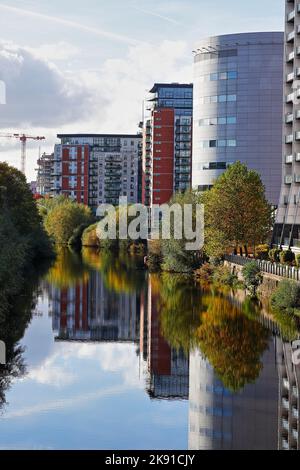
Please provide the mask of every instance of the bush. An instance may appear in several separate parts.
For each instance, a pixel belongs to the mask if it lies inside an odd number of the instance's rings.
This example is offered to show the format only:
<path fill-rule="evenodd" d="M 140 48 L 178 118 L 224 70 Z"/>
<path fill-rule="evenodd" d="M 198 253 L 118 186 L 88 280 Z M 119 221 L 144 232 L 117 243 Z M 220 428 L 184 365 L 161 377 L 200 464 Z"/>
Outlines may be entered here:
<path fill-rule="evenodd" d="M 73 233 L 68 242 L 68 245 L 74 248 L 75 249 L 80 250 L 80 249 L 82 245 L 82 237 L 84 230 L 89 226 L 86 224 L 82 224 L 74 230 Z"/>
<path fill-rule="evenodd" d="M 271 305 L 274 310 L 288 315 L 293 315 L 300 316 L 300 285 L 293 281 L 285 280 L 279 283 L 279 285 L 276 290 L 271 297 Z"/>
<path fill-rule="evenodd" d="M 48 233 L 54 240 L 57 244 L 67 244 L 75 229 L 81 225 L 86 224 L 90 224 L 92 221 L 92 217 L 91 210 L 86 206 L 67 199 L 66 200 L 49 211 L 45 219 L 45 227 Z"/>
<path fill-rule="evenodd" d="M 269 259 L 273 262 L 279 263 L 280 261 L 280 256 L 281 250 L 277 248 L 276 248 L 269 250 Z"/>
<path fill-rule="evenodd" d="M 255 261 L 254 261 L 247 263 L 244 267 L 242 272 L 243 274 L 246 288 L 248 289 L 252 297 L 255 297 L 257 292 L 257 288 L 258 288 L 262 281 L 262 275 L 259 267 Z"/>
<path fill-rule="evenodd" d="M 201 282 L 207 283 L 211 283 L 213 279 L 214 269 L 214 267 L 209 263 L 205 263 L 194 273 L 196 273 L 196 277 L 200 279 Z"/>
<path fill-rule="evenodd" d="M 255 251 L 256 253 L 256 257 L 257 257 L 262 260 L 267 260 L 269 257 L 269 245 L 265 244 L 262 244 L 257 246 Z"/>
<path fill-rule="evenodd" d="M 100 241 L 97 235 L 96 231 L 97 227 L 97 223 L 91 225 L 84 230 L 82 234 L 82 246 L 87 247 L 100 247 Z"/>
<path fill-rule="evenodd" d="M 290 250 L 286 250 L 288 251 L 282 251 L 280 254 L 280 262 L 283 264 L 292 264 L 295 260 L 295 254 Z"/>

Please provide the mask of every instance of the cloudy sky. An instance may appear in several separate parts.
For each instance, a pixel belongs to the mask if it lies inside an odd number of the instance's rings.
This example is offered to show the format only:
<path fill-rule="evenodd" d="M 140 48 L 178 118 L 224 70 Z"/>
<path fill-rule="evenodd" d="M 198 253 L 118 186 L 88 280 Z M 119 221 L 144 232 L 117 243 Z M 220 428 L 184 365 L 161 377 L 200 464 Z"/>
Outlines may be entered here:
<path fill-rule="evenodd" d="M 4 3 L 0 0 L 0 79 L 6 83 L 7 105 L 0 105 L 0 132 L 23 132 L 47 138 L 40 151 L 51 151 L 56 140 L 56 134 L 62 132 L 124 132 L 135 133 L 142 114 L 142 103 L 147 91 L 155 81 L 192 82 L 192 52 L 200 39 L 211 35 L 238 32 L 266 30 L 282 30 L 284 19 L 284 0 L 254 0 L 247 2 L 236 0 L 87 0 L 83 2 L 76 0 L 8 0 Z M 0 138 L 0 160 L 5 160 L 18 167 L 20 163 L 20 142 Z M 27 175 L 30 180 L 35 179 L 36 160 L 39 150 L 39 145 L 35 142 L 28 144 Z"/>

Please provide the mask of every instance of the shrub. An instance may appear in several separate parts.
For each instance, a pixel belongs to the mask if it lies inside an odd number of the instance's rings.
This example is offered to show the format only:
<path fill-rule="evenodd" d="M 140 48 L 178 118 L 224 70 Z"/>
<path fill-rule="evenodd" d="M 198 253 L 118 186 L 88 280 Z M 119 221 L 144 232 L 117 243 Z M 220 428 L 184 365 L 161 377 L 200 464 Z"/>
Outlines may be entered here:
<path fill-rule="evenodd" d="M 295 315 L 300 316 L 300 286 L 297 282 L 287 280 L 283 280 L 279 285 L 276 290 L 271 297 L 271 305 L 274 310 L 289 315 Z"/>
<path fill-rule="evenodd" d="M 225 285 L 233 288 L 237 286 L 239 282 L 236 274 L 231 272 L 230 268 L 225 266 L 219 266 L 214 269 L 213 278 L 213 282 L 221 286 Z"/>
<path fill-rule="evenodd" d="M 84 224 L 82 224 L 74 230 L 73 233 L 68 242 L 68 245 L 74 248 L 79 250 L 81 248 L 82 244 L 82 237 L 84 230 L 90 225 Z"/>
<path fill-rule="evenodd" d="M 263 260 L 267 260 L 269 256 L 269 245 L 265 244 L 261 245 L 258 245 L 256 248 L 256 255 L 259 259 Z"/>
<path fill-rule="evenodd" d="M 259 267 L 255 261 L 254 261 L 247 263 L 244 267 L 242 272 L 243 274 L 246 288 L 248 289 L 252 297 L 255 297 L 257 292 L 257 288 L 258 288 L 262 281 L 262 275 Z"/>
<path fill-rule="evenodd" d="M 201 281 L 205 283 L 211 283 L 213 279 L 214 270 L 213 266 L 209 263 L 205 263 L 197 270 L 196 271 L 196 275 L 200 280 Z"/>
<path fill-rule="evenodd" d="M 100 245 L 100 241 L 97 235 L 96 231 L 97 227 L 97 223 L 96 223 L 85 228 L 82 234 L 82 246 L 87 247 L 99 247 Z"/>
<path fill-rule="evenodd" d="M 280 262 L 283 264 L 290 264 L 294 262 L 295 260 L 295 254 L 290 250 L 286 250 L 288 251 L 282 251 L 280 254 Z"/>
<path fill-rule="evenodd" d="M 276 262 L 276 263 L 280 262 L 280 256 L 281 250 L 277 248 L 276 248 L 269 250 L 269 258 L 272 262 Z"/>
<path fill-rule="evenodd" d="M 64 202 L 51 209 L 45 219 L 45 227 L 49 235 L 59 244 L 67 244 L 75 229 L 82 224 L 88 224 L 92 222 L 92 217 L 91 210 L 86 206 L 82 204 L 79 204 L 68 199 Z"/>

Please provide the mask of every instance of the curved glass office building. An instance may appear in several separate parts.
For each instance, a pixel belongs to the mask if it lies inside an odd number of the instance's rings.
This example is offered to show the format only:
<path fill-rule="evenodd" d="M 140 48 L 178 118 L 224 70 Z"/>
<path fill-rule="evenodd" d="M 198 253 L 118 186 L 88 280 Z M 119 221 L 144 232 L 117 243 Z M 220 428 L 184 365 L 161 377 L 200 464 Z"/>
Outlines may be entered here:
<path fill-rule="evenodd" d="M 194 56 L 194 113 L 193 146 L 193 187 L 202 191 L 210 189 L 216 179 L 229 165 L 238 160 L 259 172 L 266 187 L 267 198 L 274 205 L 278 204 L 281 183 L 282 159 L 282 146 L 283 46 L 284 36 L 283 32 L 259 32 L 227 35 L 208 38 L 200 42 Z"/>

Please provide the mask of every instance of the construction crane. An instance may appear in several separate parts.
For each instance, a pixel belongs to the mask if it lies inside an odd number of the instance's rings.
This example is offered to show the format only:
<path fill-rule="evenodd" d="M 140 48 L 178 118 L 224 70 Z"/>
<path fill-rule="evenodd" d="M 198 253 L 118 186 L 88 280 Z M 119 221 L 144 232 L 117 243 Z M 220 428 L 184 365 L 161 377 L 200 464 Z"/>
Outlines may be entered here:
<path fill-rule="evenodd" d="M 32 136 L 24 134 L 14 133 L 16 134 L 8 134 L 0 133 L 0 138 L 13 138 L 18 139 L 21 143 L 21 170 L 25 175 L 26 159 L 26 148 L 27 140 L 33 140 L 38 141 L 45 140 L 45 137 L 36 136 Z"/>

